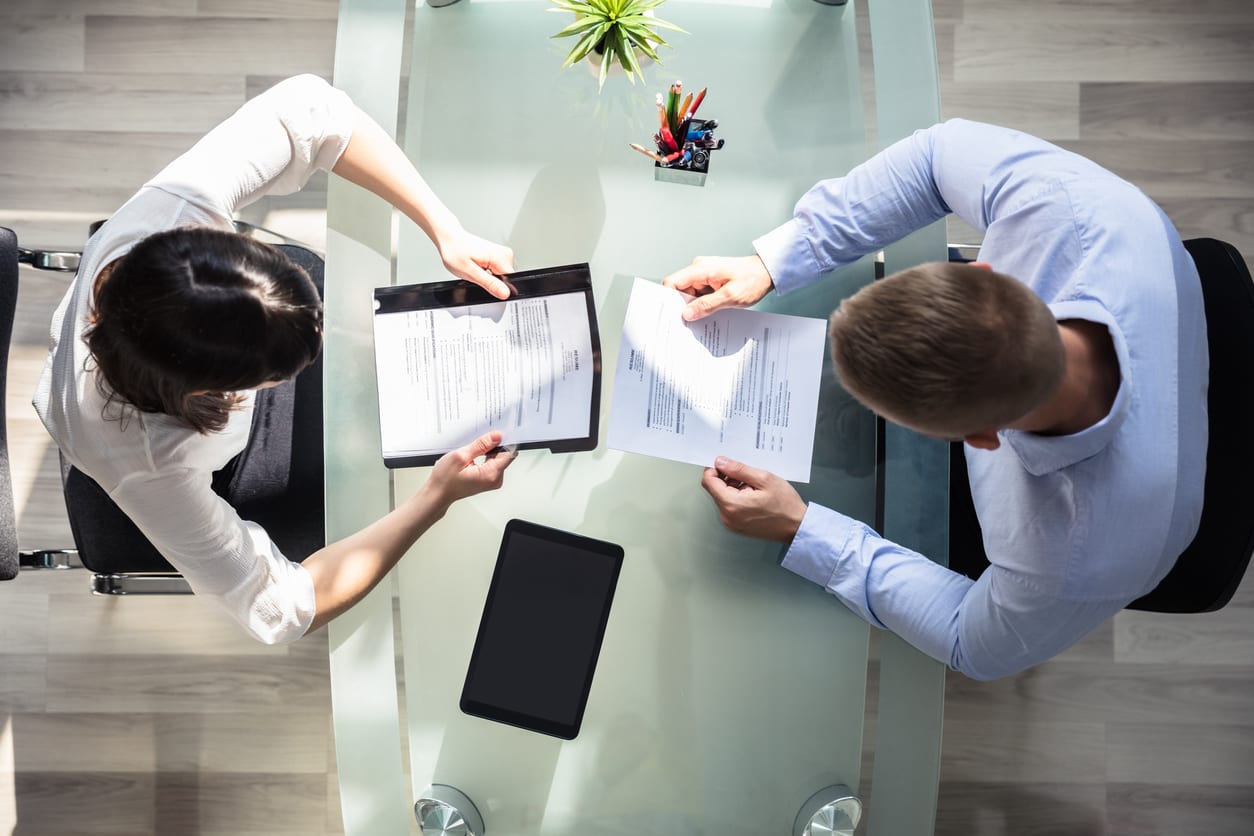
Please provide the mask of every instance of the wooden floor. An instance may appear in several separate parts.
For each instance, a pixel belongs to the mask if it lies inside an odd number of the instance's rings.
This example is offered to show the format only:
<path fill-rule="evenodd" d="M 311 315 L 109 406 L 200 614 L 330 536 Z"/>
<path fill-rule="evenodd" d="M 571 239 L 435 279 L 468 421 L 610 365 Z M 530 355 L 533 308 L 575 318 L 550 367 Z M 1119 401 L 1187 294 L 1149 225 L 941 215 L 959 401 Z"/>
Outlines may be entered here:
<path fill-rule="evenodd" d="M 278 651 L 253 644 L 211 608 L 191 598 L 109 600 L 90 597 L 81 573 L 30 573 L 0 588 L 0 834 L 321 834 L 340 830 L 324 634 Z M 1249 834 L 1254 830 L 1254 586 L 1251 577 L 1225 612 L 1193 618 L 1124 613 L 1065 655 L 1017 677 L 985 685 L 949 676 L 938 834 Z M 944 113 L 1017 126 L 1091 156 L 1137 184 L 1164 207 L 1185 236 L 1209 235 L 1230 240 L 1254 263 L 1254 5 L 1247 0 L 935 0 Z M 146 178 L 249 96 L 294 72 L 330 73 L 335 33 L 335 0 L 5 0 L 0 6 L 0 224 L 14 227 L 26 245 L 78 245 L 89 222 L 109 214 Z M 22 539 L 28 547 L 70 542 L 58 492 L 55 457 L 28 404 L 46 348 L 47 319 L 66 286 L 66 277 L 25 272 L 9 379 L 9 420 Z M 317 243 L 321 235 L 323 186 L 317 184 L 296 199 L 262 204 L 248 216 Z M 955 224 L 951 241 L 971 235 Z"/>

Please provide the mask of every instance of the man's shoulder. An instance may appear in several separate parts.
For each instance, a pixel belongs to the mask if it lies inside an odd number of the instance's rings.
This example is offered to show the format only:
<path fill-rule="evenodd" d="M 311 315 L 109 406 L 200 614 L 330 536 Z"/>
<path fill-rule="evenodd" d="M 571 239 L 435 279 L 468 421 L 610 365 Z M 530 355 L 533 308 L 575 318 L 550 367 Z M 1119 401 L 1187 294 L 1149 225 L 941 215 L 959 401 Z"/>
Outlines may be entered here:
<path fill-rule="evenodd" d="M 1004 568 L 1043 594 L 1078 601 L 1129 598 L 1143 593 L 1154 578 L 1167 540 L 1174 499 L 1174 472 L 1164 463 L 1156 464 L 1130 452 L 1125 444 L 1113 443 L 1094 456 L 1039 476 L 1030 474 L 1011 451 L 987 458 L 987 464 L 972 474 L 972 493 L 991 563 Z"/>

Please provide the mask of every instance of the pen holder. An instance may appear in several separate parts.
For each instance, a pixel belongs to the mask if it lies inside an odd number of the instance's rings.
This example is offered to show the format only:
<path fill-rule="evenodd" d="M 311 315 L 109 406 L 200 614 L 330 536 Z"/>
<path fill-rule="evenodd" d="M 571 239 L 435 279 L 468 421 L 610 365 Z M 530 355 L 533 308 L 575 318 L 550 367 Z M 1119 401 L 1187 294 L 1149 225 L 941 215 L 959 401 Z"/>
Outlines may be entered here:
<path fill-rule="evenodd" d="M 701 186 L 705 184 L 708 171 L 708 165 L 702 168 L 690 167 L 669 167 L 655 161 L 654 168 L 654 180 L 661 182 L 667 182 L 695 186 Z"/>
<path fill-rule="evenodd" d="M 654 140 L 658 148 L 658 154 L 651 154 L 655 160 L 655 180 L 697 186 L 705 184 L 712 152 L 724 147 L 724 140 L 715 138 L 714 131 L 719 125 L 718 120 L 689 118 L 682 123 L 677 142 L 671 132 L 663 126 L 661 133 L 655 135 Z M 664 148 L 670 149 L 671 153 L 667 154 Z"/>

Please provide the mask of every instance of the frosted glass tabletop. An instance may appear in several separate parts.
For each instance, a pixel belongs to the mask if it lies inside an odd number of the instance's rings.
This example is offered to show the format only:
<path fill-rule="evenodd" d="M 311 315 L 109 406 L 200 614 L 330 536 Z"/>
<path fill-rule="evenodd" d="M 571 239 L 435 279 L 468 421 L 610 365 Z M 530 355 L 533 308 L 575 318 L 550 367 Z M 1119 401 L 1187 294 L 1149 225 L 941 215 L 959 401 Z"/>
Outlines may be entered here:
<path fill-rule="evenodd" d="M 571 41 L 549 39 L 570 20 L 537 0 L 464 0 L 446 8 L 415 7 L 404 146 L 429 183 L 470 231 L 513 247 L 518 269 L 589 262 L 602 345 L 601 445 L 585 453 L 522 452 L 499 491 L 457 503 L 399 565 L 408 757 L 414 800 L 430 785 L 454 786 L 475 802 L 489 833 L 534 836 L 605 834 L 786 834 L 809 796 L 833 784 L 859 787 L 867 686 L 868 626 L 822 590 L 778 567 L 783 547 L 728 533 L 699 483 L 702 468 L 607 449 L 604 441 L 621 328 L 633 277 L 659 279 L 700 255 L 748 255 L 752 240 L 789 218 L 796 199 L 819 179 L 841 175 L 875 150 L 867 140 L 854 8 L 791 0 L 715 4 L 672 0 L 657 12 L 691 34 L 665 33 L 675 48 L 644 69 L 644 84 L 612 76 L 598 95 L 595 67 L 560 68 Z M 565 741 L 463 714 L 457 706 L 503 530 L 513 517 L 618 543 L 626 554 L 579 737 Z M 882 509 L 873 417 L 839 390 L 826 360 L 810 484 L 797 485 L 804 497 L 873 523 Z M 712 153 L 706 182 L 700 186 L 658 181 L 652 162 L 627 146 L 649 145 L 658 121 L 653 97 L 679 78 L 687 92 L 709 87 L 700 116 L 717 119 L 724 147 Z M 866 259 L 801 292 L 763 301 L 765 309 L 822 318 L 874 275 Z M 400 285 L 448 278 L 422 234 L 403 223 L 394 278 Z M 422 484 L 427 468 L 394 472 L 395 496 L 407 496 Z M 360 475 L 328 481 L 329 491 L 351 501 L 355 478 L 378 478 L 377 470 L 363 467 Z"/>

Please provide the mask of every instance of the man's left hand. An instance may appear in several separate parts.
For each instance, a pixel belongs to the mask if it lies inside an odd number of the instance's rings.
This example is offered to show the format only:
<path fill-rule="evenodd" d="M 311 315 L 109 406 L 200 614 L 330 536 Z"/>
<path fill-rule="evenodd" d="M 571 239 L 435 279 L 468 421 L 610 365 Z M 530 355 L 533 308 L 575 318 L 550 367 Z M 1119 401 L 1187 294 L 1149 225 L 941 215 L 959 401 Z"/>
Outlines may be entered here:
<path fill-rule="evenodd" d="M 702 486 L 712 497 L 720 513 L 720 519 L 726 527 L 737 534 L 789 544 L 798 530 L 806 512 L 807 504 L 787 481 L 771 473 L 720 456 L 715 462 L 715 467 L 706 469 L 702 478 Z"/>

